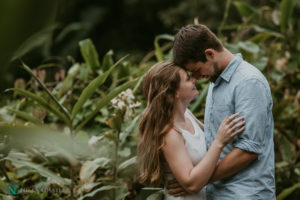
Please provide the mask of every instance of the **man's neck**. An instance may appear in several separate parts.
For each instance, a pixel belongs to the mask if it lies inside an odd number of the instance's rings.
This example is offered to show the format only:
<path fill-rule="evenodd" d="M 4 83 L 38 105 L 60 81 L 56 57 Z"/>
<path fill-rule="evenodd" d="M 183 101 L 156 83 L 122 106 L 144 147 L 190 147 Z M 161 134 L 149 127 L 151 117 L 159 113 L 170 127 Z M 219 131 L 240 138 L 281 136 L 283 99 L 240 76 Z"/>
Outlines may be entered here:
<path fill-rule="evenodd" d="M 220 65 L 223 72 L 229 64 L 234 58 L 234 55 L 229 51 L 225 48 L 224 49 L 221 53 L 220 51 L 221 60 L 220 58 Z"/>

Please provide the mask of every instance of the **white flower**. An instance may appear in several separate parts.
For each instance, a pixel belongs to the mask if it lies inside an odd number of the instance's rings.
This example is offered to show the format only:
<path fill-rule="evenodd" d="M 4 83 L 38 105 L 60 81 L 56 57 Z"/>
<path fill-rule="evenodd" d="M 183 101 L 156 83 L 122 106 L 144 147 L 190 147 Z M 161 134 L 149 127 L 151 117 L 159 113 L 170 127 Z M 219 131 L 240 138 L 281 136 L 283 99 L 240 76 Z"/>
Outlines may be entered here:
<path fill-rule="evenodd" d="M 135 102 L 137 103 L 133 103 L 129 105 L 129 108 L 133 108 L 138 107 L 142 104 L 139 102 Z"/>
<path fill-rule="evenodd" d="M 112 104 L 117 104 L 118 101 L 117 98 L 113 98 L 111 101 Z"/>
<path fill-rule="evenodd" d="M 127 89 L 125 92 L 125 96 L 127 97 L 127 101 L 128 99 L 129 101 L 134 99 L 135 97 L 134 98 L 133 91 L 131 89 Z"/>
<path fill-rule="evenodd" d="M 117 106 L 120 110 L 121 109 L 126 106 L 125 102 L 120 100 L 119 102 L 118 100 Z"/>
<path fill-rule="evenodd" d="M 140 106 L 140 103 L 134 103 L 135 96 L 133 95 L 133 91 L 131 89 L 127 89 L 127 90 L 121 92 L 118 96 L 111 100 L 112 106 L 117 109 L 122 109 L 127 106 L 130 108 L 132 108 Z"/>

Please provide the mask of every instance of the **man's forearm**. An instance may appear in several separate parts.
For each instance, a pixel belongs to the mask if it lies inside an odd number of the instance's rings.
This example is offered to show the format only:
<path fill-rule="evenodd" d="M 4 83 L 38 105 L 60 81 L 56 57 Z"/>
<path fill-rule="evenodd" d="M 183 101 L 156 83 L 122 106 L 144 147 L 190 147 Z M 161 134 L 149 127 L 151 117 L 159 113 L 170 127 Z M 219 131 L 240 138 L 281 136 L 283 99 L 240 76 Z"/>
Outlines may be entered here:
<path fill-rule="evenodd" d="M 258 154 L 253 153 L 245 151 L 242 150 L 238 148 L 235 148 L 229 153 L 218 163 L 216 168 L 212 176 L 209 181 L 209 183 L 231 176 L 235 174 L 244 168 L 258 157 Z"/>

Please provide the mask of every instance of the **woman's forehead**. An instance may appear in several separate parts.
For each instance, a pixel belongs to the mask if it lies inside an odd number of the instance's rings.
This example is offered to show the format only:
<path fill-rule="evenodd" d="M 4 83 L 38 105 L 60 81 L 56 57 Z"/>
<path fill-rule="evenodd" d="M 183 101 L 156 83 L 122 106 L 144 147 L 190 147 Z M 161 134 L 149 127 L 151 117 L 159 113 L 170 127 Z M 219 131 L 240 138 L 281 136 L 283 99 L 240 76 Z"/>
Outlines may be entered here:
<path fill-rule="evenodd" d="M 181 77 L 185 77 L 188 76 L 188 72 L 182 68 L 180 68 L 179 73 Z"/>

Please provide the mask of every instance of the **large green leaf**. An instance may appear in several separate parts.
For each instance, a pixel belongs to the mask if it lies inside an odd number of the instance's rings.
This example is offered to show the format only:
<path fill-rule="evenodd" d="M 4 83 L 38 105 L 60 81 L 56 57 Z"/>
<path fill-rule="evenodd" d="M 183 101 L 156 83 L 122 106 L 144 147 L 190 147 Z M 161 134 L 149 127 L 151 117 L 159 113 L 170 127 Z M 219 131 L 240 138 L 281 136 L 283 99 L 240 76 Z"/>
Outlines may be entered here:
<path fill-rule="evenodd" d="M 36 170 L 39 174 L 54 181 L 59 184 L 68 185 L 69 185 L 69 181 L 68 181 L 61 177 L 56 175 L 56 174 L 46 168 L 41 165 L 34 163 L 27 159 L 23 159 L 19 156 L 12 153 L 4 159 L 9 160 L 13 163 L 12 164 L 19 168 L 20 167 L 29 167 Z"/>
<path fill-rule="evenodd" d="M 118 170 L 119 172 L 125 169 L 130 166 L 131 166 L 137 162 L 137 160 L 136 156 L 135 156 L 131 158 L 127 160 L 126 160 L 119 165 Z"/>
<path fill-rule="evenodd" d="M 28 113 L 13 109 L 9 108 L 7 108 L 7 110 L 15 114 L 19 117 L 35 124 L 41 125 L 42 124 L 40 120 L 28 114 Z"/>
<path fill-rule="evenodd" d="M 30 98 L 34 100 L 41 106 L 47 110 L 47 111 L 52 113 L 62 120 L 66 123 L 68 124 L 69 122 L 65 115 L 62 113 L 51 104 L 50 104 L 43 98 L 37 95 L 32 93 L 25 90 L 24 90 L 17 88 L 12 88 L 5 91 L 14 91 L 28 98 Z"/>
<path fill-rule="evenodd" d="M 57 85 L 55 89 L 57 89 L 58 90 L 57 95 L 59 99 L 73 86 L 74 76 L 75 78 L 80 71 L 80 69 L 84 63 L 80 65 L 79 63 L 74 63 L 70 68 L 68 71 L 68 74 L 62 82 Z"/>
<path fill-rule="evenodd" d="M 126 140 L 126 139 L 130 133 L 132 133 L 133 130 L 137 127 L 137 123 L 138 123 L 141 116 L 140 114 L 136 116 L 133 120 L 129 126 L 127 126 L 123 133 L 120 136 L 120 143 L 123 145 Z"/>
<path fill-rule="evenodd" d="M 33 72 L 28 66 L 23 63 L 22 62 L 22 67 L 32 76 L 33 76 L 34 80 L 35 78 L 36 80 L 43 89 L 49 96 L 53 101 L 62 111 L 65 116 L 69 119 L 70 119 L 70 115 L 66 108 L 61 104 L 59 102 L 56 98 L 49 90 L 46 86 Z"/>
<path fill-rule="evenodd" d="M 106 70 L 111 66 L 112 66 L 114 61 L 113 61 L 112 57 L 114 53 L 113 50 L 109 50 L 105 55 L 103 58 L 102 62 L 102 66 L 100 67 L 104 70 Z"/>
<path fill-rule="evenodd" d="M 259 53 L 260 47 L 256 44 L 250 41 L 244 41 L 246 42 L 241 41 L 239 42 L 238 43 L 238 47 L 243 50 L 249 52 L 253 54 L 255 54 Z"/>
<path fill-rule="evenodd" d="M 46 43 L 46 42 L 50 36 L 50 35 L 58 25 L 56 24 L 57 25 L 53 25 L 49 26 L 42 30 L 36 33 L 23 42 L 23 44 L 15 51 L 13 56 L 11 60 L 12 61 L 22 57 L 23 56 L 27 53 L 36 48 Z"/>
<path fill-rule="evenodd" d="M 166 34 L 162 34 L 164 35 L 159 35 L 155 37 L 154 43 L 155 49 L 155 54 L 158 61 L 162 61 L 166 59 L 165 58 L 159 44 L 159 40 L 163 39 L 172 41 L 174 40 L 174 36 Z"/>
<path fill-rule="evenodd" d="M 252 64 L 256 67 L 261 71 L 263 71 L 267 65 L 269 59 L 267 58 L 269 57 L 262 57 L 252 62 Z"/>
<path fill-rule="evenodd" d="M 144 79 L 144 74 L 142 77 L 141 75 L 138 81 L 133 90 L 133 94 L 137 94 L 135 93 L 138 92 L 138 90 L 142 84 Z"/>
<path fill-rule="evenodd" d="M 93 72 L 97 72 L 96 71 L 100 66 L 99 57 L 98 59 L 98 54 L 94 45 L 90 39 L 86 39 L 79 42 L 79 44 L 81 53 L 85 61 L 89 67 Z"/>
<path fill-rule="evenodd" d="M 85 162 L 81 168 L 79 178 L 80 176 L 80 180 L 84 182 L 88 181 L 88 180 L 99 167 L 104 167 L 108 166 L 108 165 L 111 161 L 111 159 L 103 157 L 99 157 L 101 158 L 97 158 L 92 161 L 87 161 L 86 164 Z"/>
<path fill-rule="evenodd" d="M 253 7 L 249 5 L 249 4 L 245 2 L 235 1 L 234 4 L 237 9 L 242 16 L 247 17 L 252 17 L 258 14 L 257 10 Z"/>
<path fill-rule="evenodd" d="M 121 58 L 121 59 L 112 66 L 111 66 L 109 70 L 108 70 L 103 74 L 100 75 L 96 78 L 83 90 L 81 94 L 72 111 L 72 117 L 73 119 L 84 104 L 92 95 L 105 81 L 114 68 L 120 64 L 128 55 Z"/>
<path fill-rule="evenodd" d="M 251 38 L 250 39 L 251 42 L 258 43 L 262 43 L 266 41 L 268 39 L 273 37 L 277 38 L 281 38 L 284 37 L 280 34 L 275 32 L 271 32 L 267 31 L 269 32 L 262 32 L 257 34 Z"/>
<path fill-rule="evenodd" d="M 105 96 L 97 103 L 96 108 L 90 115 L 86 117 L 86 119 L 82 122 L 80 123 L 76 129 L 76 131 L 80 130 L 82 127 L 98 113 L 101 108 L 110 103 L 110 100 L 117 96 L 119 93 L 127 89 L 128 88 L 133 86 L 138 80 L 139 79 L 134 79 L 136 80 L 129 81 L 118 87 L 114 89 L 108 94 Z"/>
<path fill-rule="evenodd" d="M 296 183 L 298 184 L 295 184 L 292 186 L 283 190 L 276 198 L 278 200 L 282 200 L 289 196 L 290 194 L 300 187 L 300 183 Z"/>
<path fill-rule="evenodd" d="M 102 191 L 106 191 L 118 188 L 117 186 L 109 185 L 107 186 L 103 186 L 95 190 L 94 191 L 87 194 L 79 198 L 78 199 L 78 200 L 82 200 L 88 197 L 90 197 L 90 198 L 95 196 L 97 193 Z"/>
<path fill-rule="evenodd" d="M 282 0 L 280 4 L 280 24 L 281 32 L 283 33 L 285 32 L 289 21 L 292 15 L 294 7 L 295 7 L 295 0 Z"/>

